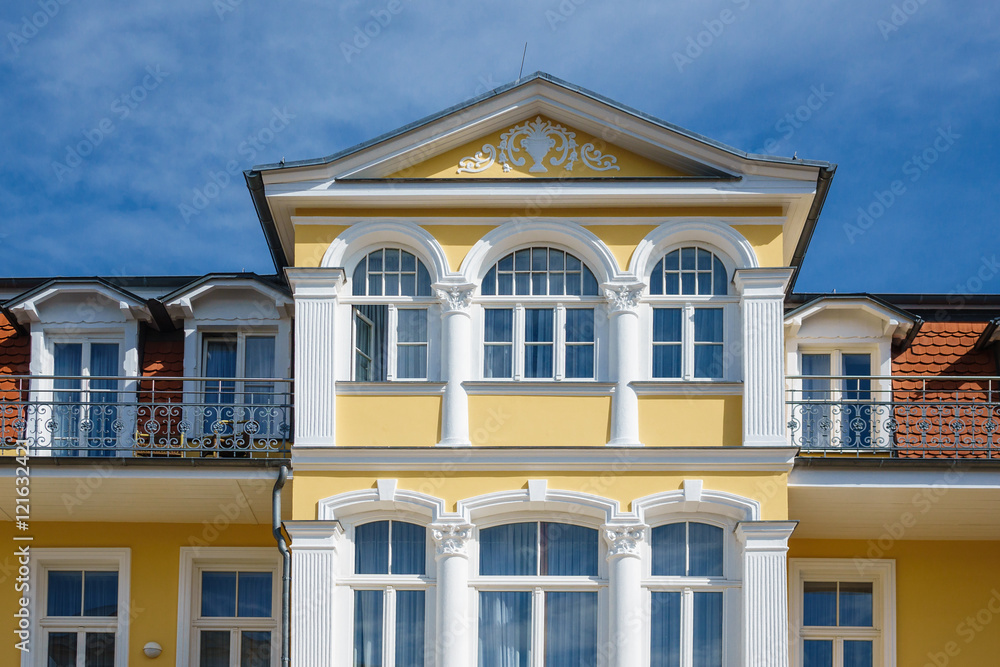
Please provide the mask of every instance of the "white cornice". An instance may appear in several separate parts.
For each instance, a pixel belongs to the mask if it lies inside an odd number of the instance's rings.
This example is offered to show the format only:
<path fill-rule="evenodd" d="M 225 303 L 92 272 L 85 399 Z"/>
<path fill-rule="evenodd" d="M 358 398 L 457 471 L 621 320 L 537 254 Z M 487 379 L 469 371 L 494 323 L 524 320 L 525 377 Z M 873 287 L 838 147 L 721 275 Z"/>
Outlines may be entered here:
<path fill-rule="evenodd" d="M 612 468 L 618 472 L 662 471 L 667 472 L 693 471 L 710 472 L 789 472 L 792 468 L 797 449 L 781 447 L 629 448 L 605 447 L 528 448 L 522 447 L 497 448 L 336 447 L 293 448 L 292 460 L 295 471 L 419 471 L 447 469 L 457 471 L 604 471 Z"/>

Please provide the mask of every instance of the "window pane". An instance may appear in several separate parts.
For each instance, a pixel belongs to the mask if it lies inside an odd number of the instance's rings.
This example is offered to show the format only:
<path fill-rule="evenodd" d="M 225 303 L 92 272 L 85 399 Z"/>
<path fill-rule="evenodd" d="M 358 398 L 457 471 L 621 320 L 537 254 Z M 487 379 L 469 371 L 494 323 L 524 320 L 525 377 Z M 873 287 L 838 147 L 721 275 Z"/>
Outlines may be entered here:
<path fill-rule="evenodd" d="M 85 635 L 85 659 L 84 663 L 85 667 L 114 667 L 115 659 L 115 634 L 111 632 L 88 633 Z"/>
<path fill-rule="evenodd" d="M 513 309 L 487 309 L 485 312 L 485 335 L 484 340 L 487 342 L 513 342 Z"/>
<path fill-rule="evenodd" d="M 355 527 L 355 574 L 389 574 L 389 521 L 380 521 L 360 525 Z"/>
<path fill-rule="evenodd" d="M 564 268 L 564 259 L 565 253 L 562 251 L 554 249 L 549 249 L 549 263 L 548 267 L 550 271 L 562 271 Z"/>
<path fill-rule="evenodd" d="M 506 345 L 487 345 L 484 349 L 484 376 L 487 378 L 512 378 L 512 345 L 508 344 Z"/>
<path fill-rule="evenodd" d="M 268 572 L 240 572 L 238 578 L 238 617 L 250 617 L 264 618 L 272 616 L 272 574 Z"/>
<path fill-rule="evenodd" d="M 489 269 L 482 282 L 481 287 L 481 293 L 484 295 L 496 295 L 496 267 Z"/>
<path fill-rule="evenodd" d="M 594 342 L 594 309 L 568 309 L 566 312 L 566 342 Z"/>
<path fill-rule="evenodd" d="M 699 248 L 697 251 L 697 269 L 700 271 L 704 271 L 712 268 L 711 263 L 713 257 L 712 253 L 704 249 Z"/>
<path fill-rule="evenodd" d="M 664 258 L 664 269 L 668 271 L 676 271 L 680 268 L 679 260 L 680 252 L 678 249 L 667 254 Z"/>
<path fill-rule="evenodd" d="M 91 571 L 84 574 L 84 593 L 83 616 L 95 616 L 112 617 L 117 615 L 118 581 L 118 572 Z"/>
<path fill-rule="evenodd" d="M 546 271 L 547 267 L 547 249 L 543 248 L 531 248 L 531 271 Z"/>
<path fill-rule="evenodd" d="M 565 292 L 565 282 L 563 273 L 549 273 L 549 288 L 548 293 L 551 295 L 563 295 Z"/>
<path fill-rule="evenodd" d="M 653 347 L 653 378 L 679 378 L 682 376 L 681 367 L 681 346 L 677 344 L 675 345 L 657 345 Z"/>
<path fill-rule="evenodd" d="M 379 590 L 357 590 L 355 594 L 354 637 L 354 667 L 382 667 L 383 592 Z"/>
<path fill-rule="evenodd" d="M 48 634 L 48 667 L 76 667 L 77 639 L 77 634 L 68 632 L 53 632 Z"/>
<path fill-rule="evenodd" d="M 724 295 L 728 294 L 728 284 L 729 282 L 727 270 L 721 260 L 715 256 L 714 261 L 713 295 Z"/>
<path fill-rule="evenodd" d="M 498 289 L 497 293 L 503 295 L 511 295 L 514 293 L 513 280 L 513 274 L 505 273 L 498 276 Z"/>
<path fill-rule="evenodd" d="M 819 626 L 828 627 L 837 625 L 837 582 L 805 582 L 804 587 L 804 599 L 803 622 L 805 626 Z"/>
<path fill-rule="evenodd" d="M 585 345 L 570 345 L 566 347 L 565 372 L 565 377 L 569 379 L 594 379 L 594 348 L 593 344 L 587 344 Z"/>
<path fill-rule="evenodd" d="M 690 564 L 689 571 L 689 576 L 719 577 L 723 576 L 724 531 L 721 527 L 691 522 L 688 527 L 689 553 Z"/>
<path fill-rule="evenodd" d="M 549 378 L 553 377 L 553 346 L 549 344 L 542 345 L 532 344 L 525 345 L 525 361 L 524 376 L 527 378 Z"/>
<path fill-rule="evenodd" d="M 587 267 L 583 267 L 583 287 L 582 291 L 583 295 L 592 296 L 599 296 L 600 293 L 597 281 L 594 275 Z"/>
<path fill-rule="evenodd" d="M 82 582 L 83 573 L 79 571 L 48 571 L 48 586 L 46 616 L 80 616 L 82 607 L 82 593 L 83 589 Z"/>
<path fill-rule="evenodd" d="M 719 308 L 696 308 L 694 312 L 695 338 L 695 342 L 708 342 L 723 343 L 723 309 Z"/>
<path fill-rule="evenodd" d="M 218 572 L 202 571 L 201 616 L 206 617 L 236 617 L 236 596 L 237 572 Z"/>
<path fill-rule="evenodd" d="M 479 667 L 529 667 L 531 660 L 531 592 L 481 592 L 479 603 L 478 663 Z"/>
<path fill-rule="evenodd" d="M 650 286 L 649 290 L 651 295 L 663 295 L 663 260 L 661 260 L 653 268 L 650 278 Z"/>
<path fill-rule="evenodd" d="M 395 664 L 399 667 L 422 667 L 424 663 L 425 617 L 425 608 L 424 591 L 396 591 L 396 609 Z"/>
<path fill-rule="evenodd" d="M 359 315 L 370 322 L 370 328 L 359 327 L 356 338 L 360 342 L 366 332 L 370 339 L 370 344 L 364 343 L 369 348 L 366 353 L 371 359 L 371 367 L 367 377 L 362 377 L 356 373 L 356 379 L 361 380 L 384 382 L 387 378 L 388 340 L 388 305 L 360 305 L 355 307 Z"/>
<path fill-rule="evenodd" d="M 541 575 L 566 576 L 598 576 L 598 567 L 599 536 L 597 530 L 585 527 L 560 523 L 542 523 L 541 537 L 543 554 Z"/>
<path fill-rule="evenodd" d="M 530 268 L 530 251 L 526 249 L 527 250 L 521 250 L 514 253 L 514 267 L 516 271 L 528 271 Z"/>
<path fill-rule="evenodd" d="M 681 268 L 684 270 L 694 270 L 696 267 L 696 248 L 693 247 L 681 248 Z"/>
<path fill-rule="evenodd" d="M 374 272 L 381 272 L 383 269 L 383 250 L 378 250 L 368 254 L 368 259 L 369 271 Z"/>
<path fill-rule="evenodd" d="M 267 631 L 242 631 L 241 636 L 241 652 L 240 667 L 269 667 L 271 663 L 271 633 Z"/>
<path fill-rule="evenodd" d="M 208 377 L 236 378 L 237 343 L 236 339 L 208 339 L 205 346 L 205 372 Z"/>
<path fill-rule="evenodd" d="M 664 294 L 669 295 L 680 295 L 680 281 L 679 274 L 675 273 L 666 273 L 664 277 Z"/>
<path fill-rule="evenodd" d="M 427 345 L 404 345 L 397 348 L 397 366 L 396 377 L 400 379 L 423 379 L 427 377 Z"/>
<path fill-rule="evenodd" d="M 565 269 L 568 271 L 581 271 L 583 267 L 581 260 L 573 255 L 569 254 L 566 254 L 565 261 Z"/>
<path fill-rule="evenodd" d="M 230 667 L 230 631 L 201 631 L 200 636 L 199 663 L 200 667 Z"/>
<path fill-rule="evenodd" d="M 533 342 L 553 342 L 553 331 L 554 311 L 551 309 L 525 309 L 525 341 L 530 343 Z"/>
<path fill-rule="evenodd" d="M 714 344 L 708 345 L 700 344 L 702 345 L 695 345 L 694 354 L 694 376 L 700 378 L 705 378 L 718 379 L 723 377 L 723 346 Z"/>
<path fill-rule="evenodd" d="M 55 343 L 53 347 L 54 361 L 54 375 L 82 375 L 82 345 L 78 343 Z"/>
<path fill-rule="evenodd" d="M 503 258 L 498 262 L 497 266 L 500 271 L 509 272 L 514 271 L 514 257 L 513 253 L 508 255 Z"/>
<path fill-rule="evenodd" d="M 518 295 L 529 295 L 531 287 L 530 278 L 530 274 L 520 274 L 515 274 L 515 293 Z"/>
<path fill-rule="evenodd" d="M 415 271 L 416 259 L 414 255 L 405 251 L 401 251 L 401 265 L 400 267 L 402 271 L 412 272 Z"/>
<path fill-rule="evenodd" d="M 545 667 L 594 667 L 597 662 L 597 592 L 546 592 L 545 597 Z"/>
<path fill-rule="evenodd" d="M 245 340 L 245 367 L 244 378 L 271 378 L 275 376 L 275 338 L 271 336 L 248 336 Z"/>
<path fill-rule="evenodd" d="M 401 309 L 397 311 L 398 319 L 398 325 L 397 340 L 400 342 L 427 342 L 427 311 L 422 309 Z"/>
<path fill-rule="evenodd" d="M 650 667 L 680 667 L 681 615 L 681 592 L 653 592 L 652 596 L 651 609 L 651 655 Z"/>
<path fill-rule="evenodd" d="M 839 584 L 840 607 L 840 626 L 867 627 L 873 627 L 873 584 L 869 582 L 865 583 L 843 582 Z"/>
<path fill-rule="evenodd" d="M 537 557 L 538 523 L 518 523 L 498 526 L 481 530 L 479 534 L 480 550 L 480 574 L 486 576 L 531 576 L 537 574 Z"/>
<path fill-rule="evenodd" d="M 674 523 L 660 526 L 652 529 L 651 534 L 652 564 L 652 575 L 657 576 L 685 576 L 686 570 L 685 538 L 686 528 L 686 523 Z"/>
<path fill-rule="evenodd" d="M 804 652 L 803 667 L 833 667 L 833 640 L 806 640 L 804 643 Z"/>
<path fill-rule="evenodd" d="M 423 263 L 417 261 L 417 296 L 431 296 L 431 282 L 429 273 Z"/>
<path fill-rule="evenodd" d="M 420 575 L 425 574 L 426 544 L 426 530 L 423 526 L 403 522 L 393 521 L 391 525 L 391 574 L 413 574 Z"/>
<path fill-rule="evenodd" d="M 367 285 L 366 274 L 367 276 L 367 258 L 364 258 L 357 266 L 352 276 L 352 294 L 356 296 L 365 294 Z"/>
<path fill-rule="evenodd" d="M 844 640 L 844 667 L 873 667 L 873 641 Z"/>
<path fill-rule="evenodd" d="M 675 308 L 658 308 L 653 310 L 653 338 L 654 342 L 680 342 L 682 334 L 682 313 L 681 309 Z"/>
<path fill-rule="evenodd" d="M 565 294 L 576 296 L 582 295 L 582 273 L 566 273 L 566 279 Z"/>
<path fill-rule="evenodd" d="M 723 592 L 696 592 L 693 599 L 694 613 L 693 625 L 694 643 L 693 667 L 722 667 L 723 619 Z"/>
<path fill-rule="evenodd" d="M 681 273 L 681 293 L 685 295 L 693 295 L 696 293 L 695 278 L 695 273 Z"/>
<path fill-rule="evenodd" d="M 384 272 L 398 272 L 400 269 L 400 249 L 385 249 L 384 253 L 385 261 Z"/>
<path fill-rule="evenodd" d="M 700 295 L 709 295 L 712 293 L 711 288 L 712 273 L 700 272 L 697 275 L 697 293 Z"/>
<path fill-rule="evenodd" d="M 547 278 L 547 274 L 543 273 L 537 273 L 535 274 L 531 274 L 531 283 L 532 295 L 548 295 L 547 286 L 548 285 Z"/>

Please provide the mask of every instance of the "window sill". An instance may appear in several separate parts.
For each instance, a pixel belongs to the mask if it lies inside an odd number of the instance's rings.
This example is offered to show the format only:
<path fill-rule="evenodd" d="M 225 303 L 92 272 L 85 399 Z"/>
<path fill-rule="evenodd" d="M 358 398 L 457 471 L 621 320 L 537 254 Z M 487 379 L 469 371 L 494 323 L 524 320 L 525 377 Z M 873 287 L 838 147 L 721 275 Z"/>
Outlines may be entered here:
<path fill-rule="evenodd" d="M 467 381 L 462 383 L 468 394 L 473 395 L 544 395 L 567 396 L 610 396 L 616 384 L 594 381 L 516 380 L 486 380 L 484 381 Z"/>
<path fill-rule="evenodd" d="M 658 381 L 635 381 L 629 384 L 638 395 L 743 395 L 743 383 L 737 382 L 714 380 L 700 380 L 686 381 L 682 380 Z"/>
<path fill-rule="evenodd" d="M 440 395 L 444 393 L 445 383 L 424 381 L 397 380 L 389 382 L 374 382 L 340 381 L 336 382 L 336 395 Z"/>

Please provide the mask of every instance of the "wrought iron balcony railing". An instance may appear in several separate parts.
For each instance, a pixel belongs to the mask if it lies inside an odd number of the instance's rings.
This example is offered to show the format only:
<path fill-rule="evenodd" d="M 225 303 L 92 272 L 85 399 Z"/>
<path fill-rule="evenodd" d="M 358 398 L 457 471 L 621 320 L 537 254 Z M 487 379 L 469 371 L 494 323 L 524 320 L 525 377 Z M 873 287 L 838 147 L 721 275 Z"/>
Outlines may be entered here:
<path fill-rule="evenodd" d="M 27 449 L 32 456 L 109 457 L 210 457 L 239 459 L 288 456 L 292 429 L 292 380 L 269 378 L 34 376 L 0 376 L 0 450 Z"/>
<path fill-rule="evenodd" d="M 825 455 L 884 456 L 902 458 L 965 459 L 1000 459 L 1000 378 L 959 376 L 907 376 L 884 377 L 830 376 L 795 376 L 787 378 L 786 398 L 790 442 L 804 452 Z"/>

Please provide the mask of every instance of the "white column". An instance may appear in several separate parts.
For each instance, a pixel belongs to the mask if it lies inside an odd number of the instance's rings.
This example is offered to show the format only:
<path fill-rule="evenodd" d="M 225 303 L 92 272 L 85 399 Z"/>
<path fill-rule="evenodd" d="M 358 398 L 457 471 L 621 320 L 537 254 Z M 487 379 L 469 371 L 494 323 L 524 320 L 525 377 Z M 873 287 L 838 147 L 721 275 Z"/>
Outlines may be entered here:
<path fill-rule="evenodd" d="M 469 577 L 468 546 L 474 527 L 463 523 L 450 524 L 432 524 L 431 529 L 436 545 L 437 580 L 436 651 L 438 667 L 467 667 L 473 659 L 469 638 L 472 621 L 469 616 L 469 598 L 468 581 Z"/>
<path fill-rule="evenodd" d="M 741 306 L 743 337 L 743 445 L 787 446 L 784 400 L 784 354 L 783 309 L 785 289 L 791 274 L 791 268 L 774 269 L 742 269 L 737 271 L 734 282 L 741 295 Z"/>
<path fill-rule="evenodd" d="M 333 446 L 335 442 L 335 426 L 336 388 L 335 361 L 337 344 L 335 323 L 337 306 L 337 293 L 344 280 L 343 270 L 335 268 L 314 268 L 310 269 L 287 269 L 286 273 L 293 290 L 295 302 L 294 380 L 294 446 Z"/>
<path fill-rule="evenodd" d="M 471 299 L 476 286 L 468 284 L 452 285 L 436 284 L 436 291 L 442 302 L 443 329 L 442 372 L 446 384 L 442 403 L 441 440 L 439 446 L 471 446 L 470 436 L 468 398 L 462 383 L 471 378 Z"/>
<path fill-rule="evenodd" d="M 613 352 L 611 357 L 612 371 L 616 384 L 612 402 L 610 446 L 642 446 L 639 437 L 639 415 L 638 396 L 630 383 L 639 379 L 639 327 L 637 306 L 644 284 L 624 284 L 620 285 L 605 285 L 605 294 L 609 301 L 609 315 L 611 322 Z"/>
<path fill-rule="evenodd" d="M 736 534 L 743 547 L 742 621 L 743 625 L 742 664 L 757 667 L 789 667 L 788 653 L 787 542 L 798 522 L 792 521 L 760 521 L 738 523 Z"/>
<path fill-rule="evenodd" d="M 336 542 L 343 532 L 338 521 L 291 521 L 284 524 L 291 539 L 292 565 L 290 617 L 291 625 L 291 663 L 297 667 L 332 667 L 335 663 L 335 650 L 336 628 L 352 621 L 345 618 L 337 618 L 334 598 L 337 574 L 337 561 Z"/>
<path fill-rule="evenodd" d="M 642 596 L 642 561 L 638 546 L 645 538 L 647 526 L 638 524 L 623 525 L 604 525 L 602 531 L 609 546 L 608 555 L 610 604 L 609 667 L 633 667 L 641 664 L 644 655 L 645 617 Z"/>

